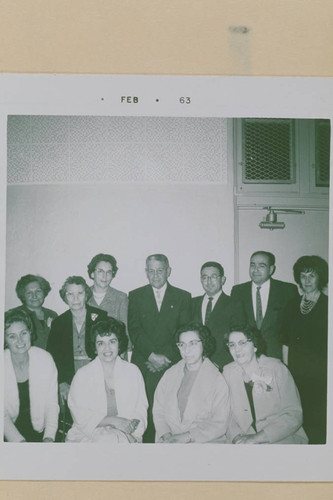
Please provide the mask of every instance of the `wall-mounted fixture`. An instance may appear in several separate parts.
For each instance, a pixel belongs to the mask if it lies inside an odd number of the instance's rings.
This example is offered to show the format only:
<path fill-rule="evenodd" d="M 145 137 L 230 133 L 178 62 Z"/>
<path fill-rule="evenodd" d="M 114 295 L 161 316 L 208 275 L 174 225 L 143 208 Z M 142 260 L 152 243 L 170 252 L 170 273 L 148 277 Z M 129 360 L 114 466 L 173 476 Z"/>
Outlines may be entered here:
<path fill-rule="evenodd" d="M 277 229 L 283 229 L 285 228 L 285 224 L 286 223 L 277 221 L 277 213 L 303 214 L 306 213 L 302 210 L 290 209 L 274 209 L 271 207 L 263 207 L 264 210 L 268 210 L 268 213 L 264 219 L 264 220 L 259 223 L 259 227 L 263 229 L 268 229 L 272 230 Z"/>

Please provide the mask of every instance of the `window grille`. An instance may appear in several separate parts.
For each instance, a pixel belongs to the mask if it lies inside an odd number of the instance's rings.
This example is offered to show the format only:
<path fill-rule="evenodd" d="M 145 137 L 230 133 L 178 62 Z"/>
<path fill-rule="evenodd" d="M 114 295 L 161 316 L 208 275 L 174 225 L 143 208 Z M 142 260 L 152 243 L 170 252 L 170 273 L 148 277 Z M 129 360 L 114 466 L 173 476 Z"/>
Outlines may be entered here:
<path fill-rule="evenodd" d="M 330 161 L 330 120 L 319 119 L 321 120 L 315 120 L 315 158 L 316 180 L 316 187 L 329 187 Z"/>
<path fill-rule="evenodd" d="M 295 183 L 295 139 L 294 124 L 292 119 L 251 119 L 247 118 L 242 120 L 243 131 L 242 136 L 243 159 L 242 166 L 242 182 L 245 184 L 291 184 Z"/>

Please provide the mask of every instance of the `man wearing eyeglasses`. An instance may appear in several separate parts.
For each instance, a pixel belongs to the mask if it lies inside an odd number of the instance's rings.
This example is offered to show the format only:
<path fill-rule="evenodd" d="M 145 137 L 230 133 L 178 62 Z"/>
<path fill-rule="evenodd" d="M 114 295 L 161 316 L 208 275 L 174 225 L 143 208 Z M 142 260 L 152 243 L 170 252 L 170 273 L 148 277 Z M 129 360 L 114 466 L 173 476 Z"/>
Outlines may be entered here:
<path fill-rule="evenodd" d="M 154 394 L 157 384 L 164 373 L 169 367 L 180 359 L 179 352 L 175 344 L 174 335 L 177 329 L 182 325 L 190 321 L 191 311 L 191 293 L 169 285 L 168 281 L 171 271 L 167 257 L 162 254 L 152 254 L 146 260 L 146 275 L 150 284 L 129 292 L 128 328 L 130 337 L 133 344 L 133 352 L 131 361 L 139 367 L 144 377 L 149 406 L 148 413 L 148 426 L 143 438 L 143 442 L 154 442 L 155 432 L 151 415 Z"/>
<path fill-rule="evenodd" d="M 294 284 L 273 279 L 272 276 L 275 271 L 275 257 L 272 253 L 265 251 L 257 251 L 250 257 L 249 273 L 251 281 L 234 286 L 231 292 L 231 296 L 243 309 L 246 319 L 247 324 L 255 327 L 260 330 L 266 344 L 266 352 L 267 356 L 274 357 L 282 360 L 282 345 L 279 339 L 278 329 L 281 318 L 281 314 L 288 301 L 298 296 L 298 292 L 297 288 Z"/>
<path fill-rule="evenodd" d="M 201 283 L 205 293 L 204 295 L 192 298 L 192 320 L 206 325 L 210 330 L 216 341 L 216 348 L 210 359 L 222 370 L 223 366 L 233 360 L 230 354 L 225 348 L 224 343 L 224 334 L 229 331 L 231 324 L 237 323 L 238 324 L 242 322 L 242 318 L 240 317 L 241 311 L 237 315 L 237 311 L 233 302 L 229 296 L 223 292 L 223 286 L 226 280 L 223 266 L 219 263 L 214 261 L 210 261 L 203 264 L 201 268 L 200 275 Z"/>

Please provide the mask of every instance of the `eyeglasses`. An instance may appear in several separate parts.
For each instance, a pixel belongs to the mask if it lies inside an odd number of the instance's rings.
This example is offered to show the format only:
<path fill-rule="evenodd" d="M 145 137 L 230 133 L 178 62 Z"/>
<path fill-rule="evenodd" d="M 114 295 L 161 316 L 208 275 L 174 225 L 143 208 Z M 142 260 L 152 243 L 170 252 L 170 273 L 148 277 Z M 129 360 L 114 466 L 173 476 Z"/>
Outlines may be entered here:
<path fill-rule="evenodd" d="M 221 276 L 222 275 L 218 275 L 214 274 L 210 276 L 204 275 L 201 276 L 201 280 L 204 282 L 205 282 L 209 280 L 213 281 L 217 281 Z"/>
<path fill-rule="evenodd" d="M 202 341 L 198 339 L 199 340 L 194 340 L 187 342 L 189 343 L 180 342 L 176 343 L 177 347 L 181 350 L 186 349 L 184 348 L 189 347 L 191 349 L 196 346 L 197 346 L 198 343 L 202 342 Z"/>
<path fill-rule="evenodd" d="M 246 340 L 242 340 L 238 342 L 229 342 L 225 345 L 227 345 L 229 349 L 233 349 L 237 347 L 241 347 L 245 346 L 246 343 L 251 342 L 253 342 L 252 341 L 248 339 Z"/>
<path fill-rule="evenodd" d="M 85 295 L 85 291 L 80 291 L 76 293 L 72 292 L 66 292 L 65 294 L 67 298 L 74 299 L 83 297 Z"/>

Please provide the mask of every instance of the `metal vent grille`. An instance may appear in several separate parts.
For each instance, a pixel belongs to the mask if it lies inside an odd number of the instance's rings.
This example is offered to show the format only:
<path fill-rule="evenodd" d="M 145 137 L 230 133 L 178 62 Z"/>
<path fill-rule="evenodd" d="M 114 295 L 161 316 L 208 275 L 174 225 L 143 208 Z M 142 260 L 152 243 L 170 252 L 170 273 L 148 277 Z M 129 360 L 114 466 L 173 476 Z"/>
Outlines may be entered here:
<path fill-rule="evenodd" d="M 330 120 L 319 119 L 315 121 L 315 138 L 316 142 L 315 147 L 315 155 L 316 161 L 315 165 L 316 171 L 316 187 L 329 187 L 330 161 Z"/>
<path fill-rule="evenodd" d="M 242 123 L 243 127 L 243 134 L 242 132 L 243 143 L 242 182 L 250 184 L 291 184 L 295 182 L 294 139 L 294 131 L 293 120 L 289 119 L 243 119 Z"/>

